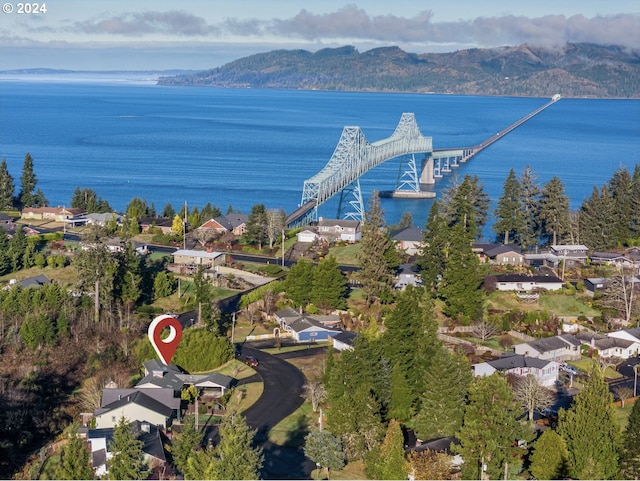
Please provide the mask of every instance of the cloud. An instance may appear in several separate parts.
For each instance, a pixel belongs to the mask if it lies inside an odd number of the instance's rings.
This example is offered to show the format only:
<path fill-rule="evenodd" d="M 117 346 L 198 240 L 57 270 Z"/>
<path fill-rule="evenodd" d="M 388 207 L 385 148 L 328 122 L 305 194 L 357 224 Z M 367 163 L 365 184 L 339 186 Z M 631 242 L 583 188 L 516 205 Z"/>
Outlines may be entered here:
<path fill-rule="evenodd" d="M 99 19 L 93 19 L 75 23 L 71 30 L 87 34 L 108 34 L 129 37 L 139 37 L 148 34 L 165 34 L 186 37 L 209 35 L 215 32 L 215 28 L 208 25 L 204 19 L 186 12 L 176 11 L 159 12 L 155 11 L 148 11 L 137 13 L 130 13 Z"/>

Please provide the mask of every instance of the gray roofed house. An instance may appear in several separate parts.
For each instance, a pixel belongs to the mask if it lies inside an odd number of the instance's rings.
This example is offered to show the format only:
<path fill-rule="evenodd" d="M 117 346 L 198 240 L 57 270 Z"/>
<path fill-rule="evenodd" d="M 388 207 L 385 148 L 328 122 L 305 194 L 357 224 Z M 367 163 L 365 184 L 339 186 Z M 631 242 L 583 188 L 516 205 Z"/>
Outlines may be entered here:
<path fill-rule="evenodd" d="M 583 344 L 589 346 L 589 348 L 597 350 L 599 357 L 612 357 L 626 359 L 637 355 L 640 342 L 631 340 L 627 338 L 600 334 L 590 331 L 582 331 L 575 335 Z"/>
<path fill-rule="evenodd" d="M 111 428 L 115 427 L 121 418 L 132 419 L 139 419 L 155 425 L 166 427 L 170 425 L 172 418 L 175 414 L 173 409 L 158 401 L 146 394 L 141 390 L 137 390 L 132 394 L 122 398 L 96 410 L 94 413 L 95 424 L 96 428 Z"/>
<path fill-rule="evenodd" d="M 571 334 L 564 334 L 562 335 L 538 339 L 514 345 L 514 350 L 516 354 L 547 360 L 552 360 L 560 362 L 580 359 L 581 355 L 580 349 L 581 341 Z"/>
<path fill-rule="evenodd" d="M 176 396 L 176 392 L 171 388 L 128 388 L 124 389 L 116 388 L 105 388 L 102 392 L 101 408 L 125 397 L 130 396 L 137 392 L 141 392 L 172 409 L 176 411 L 176 415 L 178 415 L 181 404 L 181 398 Z"/>
<path fill-rule="evenodd" d="M 559 369 L 559 363 L 555 361 L 547 360 L 511 353 L 495 360 L 476 364 L 472 366 L 475 376 L 487 376 L 497 372 L 514 375 L 520 377 L 530 374 L 534 375 L 539 384 L 545 386 L 553 386 L 558 379 Z"/>
<path fill-rule="evenodd" d="M 32 287 L 36 287 L 38 288 L 44 285 L 51 284 L 51 281 L 45 276 L 43 274 L 28 278 L 18 282 L 23 288 Z"/>
<path fill-rule="evenodd" d="M 357 337 L 357 333 L 350 331 L 343 331 L 332 335 L 331 334 L 333 348 L 339 351 L 348 350 L 354 350 L 355 344 Z"/>
<path fill-rule="evenodd" d="M 558 277 L 551 275 L 535 275 L 533 276 L 521 274 L 504 274 L 502 275 L 495 276 L 496 284 L 496 288 L 501 291 L 530 291 L 534 289 L 559 290 L 564 286 L 564 282 Z"/>
<path fill-rule="evenodd" d="M 424 239 L 422 230 L 417 227 L 412 226 L 395 231 L 391 234 L 391 238 L 396 244 L 398 248 L 405 251 L 410 256 L 416 255 L 420 250 Z"/>
<path fill-rule="evenodd" d="M 334 219 L 328 219 L 320 218 L 318 222 L 318 234 L 330 242 L 336 242 L 341 240 L 351 242 L 359 241 L 361 237 L 361 222 L 356 220 Z"/>
<path fill-rule="evenodd" d="M 144 363 L 145 373 L 145 377 L 137 383 L 136 388 L 168 388 L 173 389 L 178 395 L 184 384 L 184 382 L 176 375 L 185 373 L 173 364 L 165 365 L 156 359 L 153 359 Z"/>

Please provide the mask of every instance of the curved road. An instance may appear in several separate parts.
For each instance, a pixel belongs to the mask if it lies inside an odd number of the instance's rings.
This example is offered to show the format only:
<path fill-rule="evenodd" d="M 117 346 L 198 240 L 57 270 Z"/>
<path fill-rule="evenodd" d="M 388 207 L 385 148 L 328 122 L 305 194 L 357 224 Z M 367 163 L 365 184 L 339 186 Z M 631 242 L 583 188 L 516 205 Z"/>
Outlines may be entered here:
<path fill-rule="evenodd" d="M 251 355 L 258 359 L 259 365 L 254 368 L 262 379 L 264 386 L 263 393 L 256 403 L 242 413 L 250 426 L 257 430 L 256 437 L 257 444 L 263 448 L 265 460 L 261 474 L 263 479 L 310 479 L 311 471 L 317 466 L 305 456 L 302 449 L 289 448 L 276 445 L 268 441 L 267 437 L 269 430 L 300 407 L 304 401 L 301 396 L 305 379 L 302 373 L 294 366 L 280 357 L 269 354 L 246 344 L 241 347 L 242 356 Z"/>

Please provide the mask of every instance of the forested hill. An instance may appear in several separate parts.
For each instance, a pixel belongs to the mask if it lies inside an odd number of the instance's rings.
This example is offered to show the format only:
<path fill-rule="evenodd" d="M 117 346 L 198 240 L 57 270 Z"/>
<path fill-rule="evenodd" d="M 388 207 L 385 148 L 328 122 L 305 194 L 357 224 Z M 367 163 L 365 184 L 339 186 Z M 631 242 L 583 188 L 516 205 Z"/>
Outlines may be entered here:
<path fill-rule="evenodd" d="M 320 50 L 315 53 L 303 50 L 278 50 L 242 58 L 217 68 L 185 76 L 164 77 L 158 82 L 162 85 L 198 85 L 202 86 L 369 91 L 398 91 L 407 92 L 549 97 L 557 93 L 567 97 L 609 97 L 640 98 L 640 52 L 627 50 L 621 47 L 586 44 L 569 44 L 562 49 L 552 50 L 527 46 L 461 50 L 450 53 L 413 54 L 405 52 L 397 47 L 378 48 L 361 53 L 352 46 Z"/>

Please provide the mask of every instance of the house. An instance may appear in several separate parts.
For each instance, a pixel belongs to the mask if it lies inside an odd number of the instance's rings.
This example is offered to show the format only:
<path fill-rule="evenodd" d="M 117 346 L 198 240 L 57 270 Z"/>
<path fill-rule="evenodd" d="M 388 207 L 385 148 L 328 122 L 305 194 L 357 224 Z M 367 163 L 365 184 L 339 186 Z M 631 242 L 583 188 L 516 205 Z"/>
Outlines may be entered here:
<path fill-rule="evenodd" d="M 501 265 L 511 265 L 520 266 L 525 264 L 525 258 L 518 247 L 516 245 L 508 244 L 507 245 L 486 243 L 474 243 L 472 246 L 472 251 L 476 253 L 482 262 Z"/>
<path fill-rule="evenodd" d="M 634 343 L 631 347 L 632 355 L 636 356 L 640 355 L 640 328 L 638 327 L 624 329 L 612 332 L 605 334 L 609 337 L 621 339 L 633 342 Z"/>
<path fill-rule="evenodd" d="M 227 256 L 224 253 L 215 251 L 211 252 L 207 251 L 184 249 L 177 249 L 172 255 L 174 264 L 193 266 L 205 266 L 207 269 L 219 265 L 224 265 Z"/>
<path fill-rule="evenodd" d="M 108 474 L 108 464 L 113 455 L 110 449 L 113 438 L 114 428 L 99 428 L 95 429 L 89 429 L 86 434 L 87 439 L 90 446 L 92 464 L 95 476 L 102 477 Z M 166 455 L 164 449 L 162 436 L 160 430 L 155 426 L 147 422 L 137 420 L 131 423 L 133 432 L 138 434 L 138 439 L 143 442 L 142 451 L 146 462 L 149 466 L 166 464 Z"/>
<path fill-rule="evenodd" d="M 95 428 L 111 428 L 115 427 L 121 418 L 143 420 L 153 425 L 160 426 L 164 428 L 168 427 L 171 423 L 172 418 L 175 414 L 170 407 L 153 398 L 141 390 L 136 390 L 132 394 L 115 401 L 94 411 Z"/>
<path fill-rule="evenodd" d="M 396 278 L 396 282 L 394 286 L 395 289 L 402 290 L 406 289 L 407 286 L 418 286 L 422 285 L 422 281 L 419 275 L 417 266 L 413 264 L 406 263 L 399 266 L 399 272 Z"/>
<path fill-rule="evenodd" d="M 561 362 L 580 359 L 581 355 L 580 349 L 581 341 L 571 334 L 564 334 L 562 335 L 538 339 L 514 345 L 514 350 L 516 354 L 546 360 L 552 360 L 557 362 Z"/>
<path fill-rule="evenodd" d="M 539 266 L 549 266 L 557 269 L 564 261 L 566 267 L 573 267 L 584 264 L 588 260 L 587 252 L 588 248 L 583 245 L 553 245 L 548 252 L 536 253 L 529 253 L 524 255 L 525 259 L 530 265 Z"/>
<path fill-rule="evenodd" d="M 333 348 L 339 351 L 350 350 L 354 350 L 355 344 L 357 337 L 357 333 L 350 331 L 341 331 L 341 332 L 331 335 L 331 341 Z"/>
<path fill-rule="evenodd" d="M 163 389 L 173 390 L 175 396 L 179 397 L 181 391 L 184 386 L 192 384 L 207 391 L 212 397 L 221 397 L 234 383 L 235 379 L 218 373 L 214 373 L 198 375 L 190 374 L 183 371 L 173 364 L 166 365 L 155 359 L 144 362 L 145 376 L 136 386 L 137 391 L 143 389 L 150 396 L 154 397 L 154 392 Z"/>
<path fill-rule="evenodd" d="M 21 213 L 21 218 L 27 220 L 46 220 L 58 222 L 65 222 L 79 217 L 86 213 L 81 209 L 77 208 L 55 207 L 27 207 Z"/>
<path fill-rule="evenodd" d="M 331 327 L 334 323 L 329 321 L 324 323 L 321 321 L 304 313 L 300 313 L 291 308 L 286 308 L 276 312 L 275 316 L 283 331 L 290 333 L 297 342 L 326 341 L 330 340 L 331 336 L 339 334 L 341 330 Z"/>
<path fill-rule="evenodd" d="M 422 230 L 416 227 L 409 227 L 393 232 L 391 235 L 391 239 L 395 242 L 398 249 L 404 251 L 410 256 L 414 256 L 419 253 L 420 249 L 422 248 L 423 236 Z"/>
<path fill-rule="evenodd" d="M 551 275 L 537 275 L 533 276 L 522 274 L 505 274 L 503 275 L 495 276 L 496 284 L 496 288 L 501 291 L 530 291 L 535 289 L 554 290 L 559 290 L 563 288 L 564 282 L 558 277 Z"/>
<path fill-rule="evenodd" d="M 345 241 L 350 242 L 355 242 L 361 239 L 361 225 L 359 221 L 355 220 L 328 219 L 320 218 L 318 222 L 318 234 L 329 242 Z"/>
<path fill-rule="evenodd" d="M 171 388 L 124 388 L 126 389 L 105 387 L 102 392 L 101 407 L 104 407 L 129 396 L 133 395 L 137 392 L 142 392 L 148 396 L 165 405 L 173 411 L 172 416 L 179 420 L 181 414 L 180 410 L 181 406 L 181 399 L 179 395 L 177 397 L 175 390 Z"/>
<path fill-rule="evenodd" d="M 17 285 L 21 286 L 23 289 L 32 287 L 36 288 L 40 288 L 41 286 L 51 284 L 51 281 L 45 276 L 41 274 L 41 275 L 31 277 L 18 281 L 15 279 L 10 279 L 9 285 L 2 289 L 9 289 Z"/>
<path fill-rule="evenodd" d="M 243 235 L 246 230 L 249 217 L 245 214 L 237 213 L 231 213 L 224 216 L 217 217 L 209 220 L 202 224 L 198 229 L 210 229 L 220 234 L 230 232 L 237 236 Z"/>
<path fill-rule="evenodd" d="M 604 278 L 584 278 L 584 284 L 586 289 L 589 293 L 593 294 L 597 291 L 601 291 L 605 289 L 610 279 Z"/>
<path fill-rule="evenodd" d="M 157 228 L 161 230 L 162 234 L 168 235 L 172 233 L 173 219 L 169 219 L 161 217 L 142 217 L 136 220 L 139 225 L 142 232 L 148 232 L 152 228 Z"/>
<path fill-rule="evenodd" d="M 107 225 L 115 220 L 118 226 L 122 225 L 124 217 L 121 215 L 114 212 L 108 213 L 93 213 L 87 214 L 83 217 L 86 219 L 86 223 L 90 225 L 106 226 Z"/>
<path fill-rule="evenodd" d="M 549 387 L 554 386 L 559 374 L 559 363 L 555 361 L 541 359 L 513 353 L 515 354 L 507 354 L 496 360 L 475 364 L 472 367 L 475 376 L 488 376 L 496 372 L 500 372 L 521 377 L 529 374 L 533 374 L 540 385 Z"/>
<path fill-rule="evenodd" d="M 637 355 L 639 343 L 622 337 L 615 337 L 601 334 L 590 331 L 581 331 L 575 335 L 579 340 L 591 350 L 596 350 L 599 357 L 609 358 L 610 357 L 626 359 Z"/>
<path fill-rule="evenodd" d="M 608 265 L 612 265 L 618 267 L 634 267 L 635 263 L 631 258 L 626 256 L 625 254 L 621 254 L 613 252 L 598 252 L 594 251 L 589 257 L 592 264 Z"/>
<path fill-rule="evenodd" d="M 317 233 L 311 230 L 307 229 L 305 229 L 297 234 L 297 242 L 304 243 L 312 243 L 318 240 L 320 237 Z"/>

